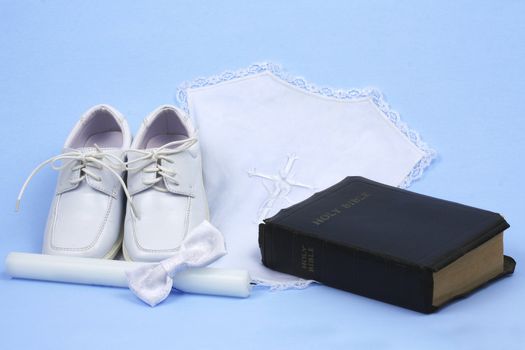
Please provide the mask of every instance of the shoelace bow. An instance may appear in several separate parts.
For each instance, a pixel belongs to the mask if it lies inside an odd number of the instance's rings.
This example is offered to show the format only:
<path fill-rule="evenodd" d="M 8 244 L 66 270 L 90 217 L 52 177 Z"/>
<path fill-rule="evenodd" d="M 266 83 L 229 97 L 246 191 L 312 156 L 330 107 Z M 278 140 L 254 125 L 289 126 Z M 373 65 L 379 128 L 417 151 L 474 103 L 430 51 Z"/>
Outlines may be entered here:
<path fill-rule="evenodd" d="M 178 174 L 173 170 L 163 166 L 159 162 L 163 160 L 169 163 L 174 163 L 168 156 L 184 151 L 193 145 L 198 140 L 194 137 L 193 137 L 182 140 L 174 141 L 157 148 L 150 150 L 129 150 L 128 152 L 138 153 L 143 156 L 127 162 L 126 167 L 128 171 L 142 171 L 146 173 L 154 173 L 156 174 L 153 180 L 149 181 L 142 181 L 147 186 L 153 185 L 153 188 L 162 192 L 168 192 L 166 188 L 156 185 L 165 178 L 177 185 L 179 184 L 175 177 Z M 138 163 L 138 165 L 134 166 L 129 166 Z M 139 164 L 143 162 L 145 164 Z"/>
<path fill-rule="evenodd" d="M 102 169 L 104 168 L 111 172 L 118 180 L 128 200 L 132 209 L 132 213 L 136 216 L 136 211 L 133 205 L 131 196 L 123 179 L 117 171 L 121 171 L 125 170 L 125 163 L 118 157 L 106 152 L 95 145 L 95 150 L 90 152 L 84 153 L 77 151 L 66 152 L 48 159 L 38 165 L 30 174 L 24 183 L 17 198 L 16 206 L 16 210 L 19 210 L 21 200 L 26 189 L 29 183 L 36 174 L 47 165 L 51 164 L 52 169 L 59 171 L 67 166 L 74 161 L 80 162 L 70 170 L 75 171 L 80 170 L 81 176 L 77 179 L 69 180 L 72 185 L 77 184 L 89 177 L 100 183 L 103 179 L 88 168 Z M 109 160 L 111 164 L 103 163 L 103 159 Z M 65 161 L 60 165 L 54 165 L 59 161 Z"/>
<path fill-rule="evenodd" d="M 51 164 L 52 168 L 59 171 L 68 165 L 72 161 L 79 161 L 80 163 L 72 168 L 72 171 L 81 170 L 81 175 L 78 179 L 70 180 L 70 184 L 76 184 L 82 182 L 86 177 L 90 177 L 97 181 L 101 181 L 101 178 L 90 170 L 89 167 L 100 169 L 104 168 L 111 172 L 118 180 L 125 194 L 130 205 L 132 214 L 137 218 L 139 217 L 137 210 L 134 205 L 128 189 L 123 179 L 117 172 L 125 170 L 139 171 L 141 170 L 148 173 L 156 173 L 155 179 L 149 182 L 144 182 L 145 186 L 154 185 L 153 188 L 163 192 L 168 192 L 165 188 L 155 185 L 164 178 L 168 179 L 176 185 L 179 185 L 175 178 L 176 172 L 160 165 L 160 161 L 164 160 L 170 163 L 174 163 L 167 156 L 184 151 L 197 142 L 196 136 L 182 140 L 173 141 L 151 151 L 139 150 L 128 150 L 127 152 L 134 152 L 144 155 L 128 162 L 124 162 L 119 158 L 109 153 L 105 152 L 95 145 L 95 151 L 86 153 L 75 151 L 68 152 L 52 157 L 41 163 L 32 171 L 24 183 L 17 198 L 16 209 L 18 212 L 22 197 L 29 183 L 36 174 L 46 165 Z M 133 168 L 128 165 L 146 161 L 146 162 Z M 61 165 L 57 166 L 54 164 L 59 161 L 68 161 Z M 113 164 L 107 164 L 101 161 L 105 158 Z"/>

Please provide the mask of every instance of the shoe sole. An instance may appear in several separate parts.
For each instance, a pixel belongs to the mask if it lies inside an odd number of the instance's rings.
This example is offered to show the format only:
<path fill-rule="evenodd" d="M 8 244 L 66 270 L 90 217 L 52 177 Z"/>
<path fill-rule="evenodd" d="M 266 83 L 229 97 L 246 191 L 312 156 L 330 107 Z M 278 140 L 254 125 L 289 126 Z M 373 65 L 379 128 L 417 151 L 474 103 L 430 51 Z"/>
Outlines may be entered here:
<path fill-rule="evenodd" d="M 133 262 L 133 260 L 129 258 L 129 256 L 124 245 L 122 245 L 122 251 L 124 260 L 127 261 Z"/>
<path fill-rule="evenodd" d="M 103 259 L 112 260 L 117 254 L 119 250 L 122 245 L 123 239 L 123 233 L 122 231 L 120 235 L 119 233 L 119 237 L 108 253 L 103 257 Z"/>

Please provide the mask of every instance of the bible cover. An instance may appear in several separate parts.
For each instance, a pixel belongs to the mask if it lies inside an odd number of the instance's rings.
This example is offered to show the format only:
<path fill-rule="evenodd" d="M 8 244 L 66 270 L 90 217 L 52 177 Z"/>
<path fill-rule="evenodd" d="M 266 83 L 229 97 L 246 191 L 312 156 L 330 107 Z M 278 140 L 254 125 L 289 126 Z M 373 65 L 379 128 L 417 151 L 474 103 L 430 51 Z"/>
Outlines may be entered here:
<path fill-rule="evenodd" d="M 337 184 L 312 196 L 304 201 L 283 210 L 259 225 L 259 242 L 263 264 L 271 269 L 316 281 L 337 288 L 424 313 L 430 313 L 439 308 L 432 304 L 434 287 L 433 274 L 504 231 L 509 225 L 499 214 L 419 194 L 382 184 L 360 177 L 348 177 Z M 512 258 L 505 256 L 502 271 L 490 281 L 513 272 L 515 263 Z M 462 296 L 457 294 L 452 300 Z"/>

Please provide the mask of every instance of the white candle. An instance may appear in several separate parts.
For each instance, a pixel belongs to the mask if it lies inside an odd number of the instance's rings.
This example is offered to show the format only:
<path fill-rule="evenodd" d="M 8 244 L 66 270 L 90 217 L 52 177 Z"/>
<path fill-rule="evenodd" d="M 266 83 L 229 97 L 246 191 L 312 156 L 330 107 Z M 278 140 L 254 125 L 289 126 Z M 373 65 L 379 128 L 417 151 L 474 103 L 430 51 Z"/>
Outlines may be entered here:
<path fill-rule="evenodd" d="M 120 287 L 128 287 L 125 272 L 152 263 L 147 263 L 85 258 L 12 252 L 6 258 L 6 271 L 11 277 L 50 281 Z M 183 292 L 238 297 L 249 297 L 251 288 L 251 278 L 246 270 L 207 268 L 191 268 L 176 274 L 173 280 L 173 287 Z"/>

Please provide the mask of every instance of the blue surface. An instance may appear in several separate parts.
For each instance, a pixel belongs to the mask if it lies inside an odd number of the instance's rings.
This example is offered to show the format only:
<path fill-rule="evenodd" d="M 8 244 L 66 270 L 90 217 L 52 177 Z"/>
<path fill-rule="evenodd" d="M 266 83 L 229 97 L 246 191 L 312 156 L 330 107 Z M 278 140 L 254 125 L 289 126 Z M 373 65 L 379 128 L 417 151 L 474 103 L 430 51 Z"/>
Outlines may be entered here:
<path fill-rule="evenodd" d="M 506 252 L 519 262 L 515 274 L 435 314 L 427 316 L 319 285 L 306 290 L 275 293 L 256 292 L 247 300 L 191 295 L 171 296 L 167 302 L 153 309 L 144 305 L 125 289 L 70 285 L 9 279 L 3 271 L 0 277 L 0 349 L 29 348 L 162 348 L 222 348 L 427 349 L 461 348 L 472 349 L 522 349 L 525 342 L 525 281 L 521 268 L 525 260 L 524 149 L 525 120 L 522 103 L 525 86 L 525 2 L 515 1 L 383 1 L 222 2 L 168 1 L 139 3 L 126 1 L 11 1 L 0 2 L 0 147 L 2 151 L 0 260 L 10 251 L 38 252 L 56 177 L 54 171 L 44 170 L 31 184 L 18 215 L 14 211 L 15 197 L 24 179 L 37 163 L 59 152 L 67 134 L 80 115 L 93 104 L 111 103 L 125 114 L 136 131 L 143 117 L 161 103 L 174 103 L 176 87 L 183 81 L 266 60 L 280 63 L 292 74 L 302 75 L 316 84 L 343 88 L 373 86 L 380 88 L 405 121 L 441 154 L 423 178 L 412 186 L 412 190 L 504 213 L 511 226 L 505 237 Z"/>

